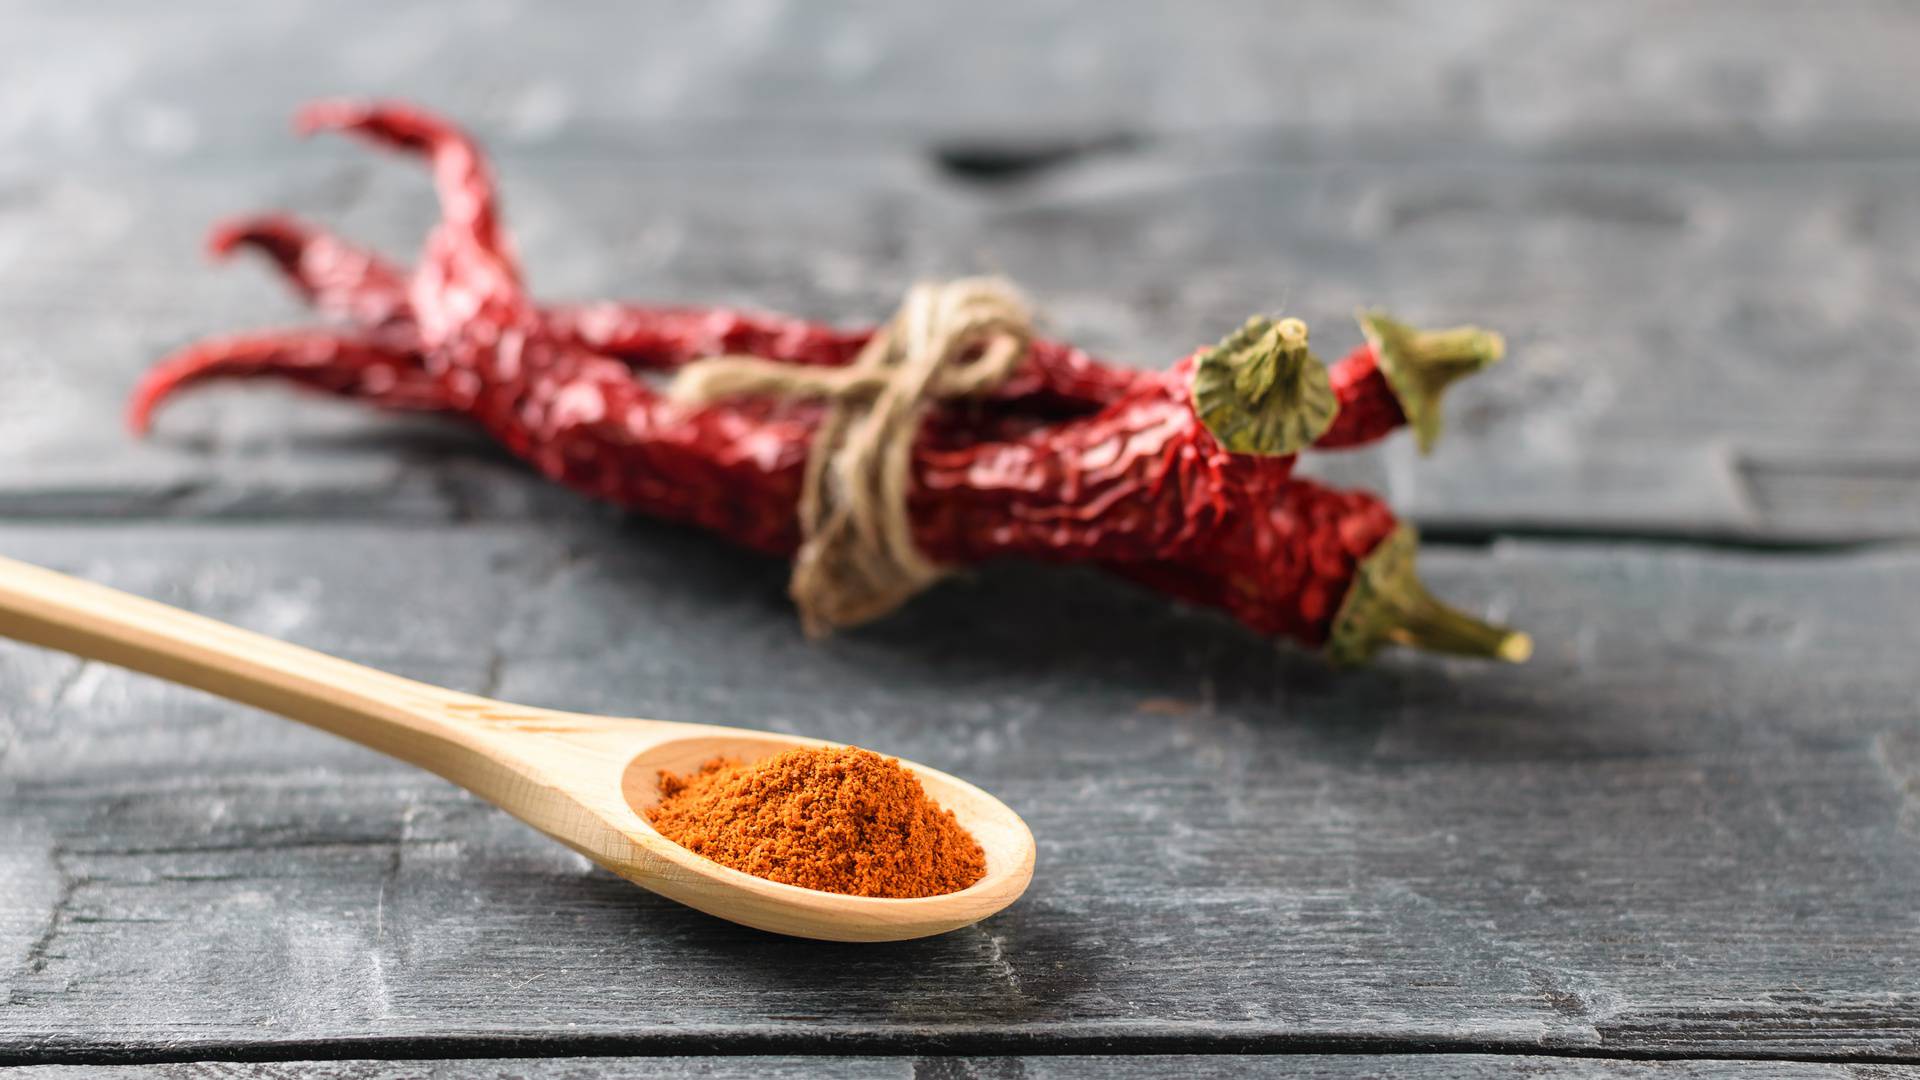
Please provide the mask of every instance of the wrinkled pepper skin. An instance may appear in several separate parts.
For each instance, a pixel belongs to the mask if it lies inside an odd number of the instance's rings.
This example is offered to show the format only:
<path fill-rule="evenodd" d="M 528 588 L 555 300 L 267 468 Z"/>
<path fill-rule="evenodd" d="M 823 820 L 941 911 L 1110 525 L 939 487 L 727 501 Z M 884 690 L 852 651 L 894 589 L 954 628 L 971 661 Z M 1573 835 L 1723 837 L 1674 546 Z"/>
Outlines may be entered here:
<path fill-rule="evenodd" d="M 189 347 L 155 367 L 135 393 L 129 419 L 143 431 L 159 403 L 185 387 L 222 378 L 272 377 L 385 406 L 461 413 L 550 478 L 596 498 L 703 527 L 765 553 L 791 555 L 799 543 L 796 508 L 820 407 L 744 398 L 696 407 L 669 399 L 644 376 L 718 353 L 748 353 L 794 363 L 845 364 L 870 336 L 780 316 L 701 308 L 655 308 L 611 303 L 539 308 L 528 297 L 502 232 L 491 178 L 476 145 L 444 121 L 403 106 L 326 103 L 302 113 L 302 130 L 337 130 L 426 158 L 433 171 L 444 214 L 413 273 L 283 216 L 245 219 L 215 231 L 214 251 L 254 250 L 267 256 L 314 306 L 349 325 L 338 332 L 299 330 L 214 340 Z M 1331 491 L 1292 476 L 1294 457 L 1228 453 L 1196 417 L 1191 397 L 1195 355 L 1160 373 L 1103 364 L 1067 344 L 1037 341 L 1019 371 L 987 400 L 935 409 L 916 444 L 909 511 L 918 545 L 934 560 L 956 565 L 1006 557 L 1095 563 L 1180 598 L 1225 609 L 1255 630 L 1313 645 L 1324 642 L 1358 564 L 1398 523 L 1372 495 Z M 1343 448 L 1382 438 L 1406 420 L 1367 347 L 1362 346 L 1331 369 L 1340 413 L 1316 445 Z"/>

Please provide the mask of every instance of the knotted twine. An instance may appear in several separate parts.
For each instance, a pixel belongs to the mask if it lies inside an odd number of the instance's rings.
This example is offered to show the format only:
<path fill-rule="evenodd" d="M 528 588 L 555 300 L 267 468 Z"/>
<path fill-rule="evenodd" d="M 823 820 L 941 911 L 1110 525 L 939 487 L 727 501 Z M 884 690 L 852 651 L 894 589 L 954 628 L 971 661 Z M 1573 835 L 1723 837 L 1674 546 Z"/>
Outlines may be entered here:
<path fill-rule="evenodd" d="M 673 399 L 698 405 L 735 396 L 766 396 L 787 400 L 823 400 L 828 406 L 809 453 L 798 513 L 802 536 L 789 586 L 807 634 L 817 637 L 885 615 L 945 574 L 948 569 L 927 558 L 914 544 L 908 510 L 913 444 L 924 416 L 937 401 L 982 396 L 1004 381 L 1024 359 L 1032 334 L 1030 311 L 1010 284 L 994 277 L 915 284 L 893 317 L 846 366 L 799 365 L 740 355 L 709 356 L 682 367 L 668 390 Z"/>

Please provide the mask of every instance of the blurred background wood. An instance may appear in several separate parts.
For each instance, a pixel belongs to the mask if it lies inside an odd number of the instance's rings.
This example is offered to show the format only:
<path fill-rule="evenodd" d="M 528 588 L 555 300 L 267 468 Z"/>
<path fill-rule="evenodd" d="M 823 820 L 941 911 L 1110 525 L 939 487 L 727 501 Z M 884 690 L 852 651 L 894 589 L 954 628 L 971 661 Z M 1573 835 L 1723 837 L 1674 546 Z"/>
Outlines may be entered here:
<path fill-rule="evenodd" d="M 1033 892 L 984 926 L 915 945 L 863 950 L 779 942 L 647 898 L 451 788 L 343 743 L 107 668 L 0 645 L 0 1062 L 607 1055 L 889 1053 L 890 1061 L 805 1059 L 849 1075 L 1114 1075 L 1121 1066 L 1019 1055 L 1192 1052 L 1208 1067 L 1362 1073 L 1441 1053 L 1427 1071 L 1824 1075 L 1851 1061 L 1920 1062 L 1920 726 L 1912 656 L 1920 625 L 1920 113 L 1913 109 L 1920 12 L 1905 3 L 1031 5 L 705 5 L 24 3 L 0 15 L 0 549 L 420 678 L 539 705 L 779 728 L 880 745 L 983 784 L 1028 817 L 1042 844 Z M 206 266 L 199 239 L 221 215 L 284 208 L 410 259 L 433 211 L 415 168 L 287 128 L 296 103 L 337 93 L 406 96 L 458 116 L 497 154 L 510 221 L 540 295 L 744 303 L 850 323 L 882 319 L 914 277 L 995 270 L 1022 282 L 1057 332 L 1126 362 L 1160 367 L 1257 311 L 1302 315 L 1330 356 L 1359 340 L 1348 313 L 1364 302 L 1428 323 L 1484 322 L 1508 333 L 1507 363 L 1456 391 L 1441 447 L 1319 458 L 1322 475 L 1380 489 L 1427 530 L 1437 591 L 1534 631 L 1540 655 L 1521 670 L 1399 658 L 1344 676 L 1092 574 L 1006 567 L 944 586 L 881 627 L 808 646 L 781 594 L 785 568 L 555 492 L 452 422 L 382 416 L 269 387 L 207 392 L 169 411 L 147 444 L 122 434 L 119 405 L 142 368 L 193 337 L 310 319 L 258 265 Z M 1800 1060 L 1642 1064 L 1570 1056 Z M 310 1066 L 377 1077 L 386 1065 Z"/>

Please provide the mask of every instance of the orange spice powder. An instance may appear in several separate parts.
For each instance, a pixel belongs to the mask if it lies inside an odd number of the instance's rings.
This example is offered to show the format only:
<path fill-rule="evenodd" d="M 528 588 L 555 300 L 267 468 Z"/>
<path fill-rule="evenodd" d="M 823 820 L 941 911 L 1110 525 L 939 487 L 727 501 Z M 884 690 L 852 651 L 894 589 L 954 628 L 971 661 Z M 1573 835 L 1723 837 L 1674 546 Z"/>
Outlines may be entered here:
<path fill-rule="evenodd" d="M 661 774 L 662 801 L 648 815 L 659 833 L 699 855 L 762 878 L 813 889 L 869 897 L 910 898 L 938 895 L 966 888 L 985 875 L 985 856 L 980 845 L 952 814 L 929 799 L 918 779 L 894 760 L 860 748 L 794 749 L 750 765 L 718 758 L 688 777 Z"/>

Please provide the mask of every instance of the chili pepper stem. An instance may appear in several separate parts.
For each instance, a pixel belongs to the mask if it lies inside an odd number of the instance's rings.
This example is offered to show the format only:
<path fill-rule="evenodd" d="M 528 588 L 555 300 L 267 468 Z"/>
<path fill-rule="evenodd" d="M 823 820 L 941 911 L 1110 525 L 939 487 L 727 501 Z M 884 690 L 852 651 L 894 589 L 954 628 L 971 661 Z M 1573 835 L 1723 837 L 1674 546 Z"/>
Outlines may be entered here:
<path fill-rule="evenodd" d="M 1327 646 L 1329 661 L 1342 666 L 1361 663 L 1388 644 L 1521 663 L 1532 654 L 1532 640 L 1527 634 L 1490 624 L 1454 609 L 1431 596 L 1415 574 L 1418 535 L 1412 527 L 1404 525 L 1392 532 L 1359 564 L 1345 600 L 1335 619 Z"/>
<path fill-rule="evenodd" d="M 1505 352 L 1504 338 L 1498 333 L 1470 325 L 1434 330 L 1419 330 L 1391 318 L 1381 312 L 1361 310 L 1356 316 L 1383 372 L 1398 399 L 1422 453 L 1430 453 L 1443 425 L 1441 400 L 1449 385 L 1500 360 Z"/>
<path fill-rule="evenodd" d="M 1291 454 L 1311 443 L 1330 427 L 1339 407 L 1324 364 L 1309 350 L 1307 325 L 1295 317 L 1276 321 L 1255 317 L 1199 357 L 1193 374 L 1193 409 L 1214 439 L 1230 452 L 1275 456 Z"/>

